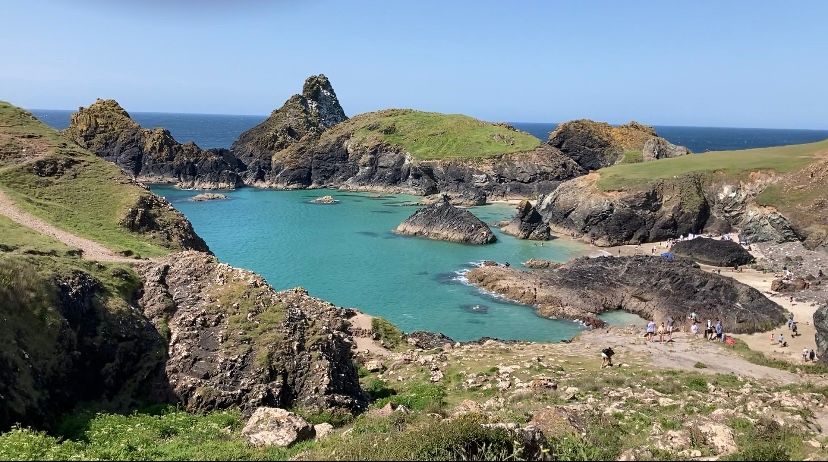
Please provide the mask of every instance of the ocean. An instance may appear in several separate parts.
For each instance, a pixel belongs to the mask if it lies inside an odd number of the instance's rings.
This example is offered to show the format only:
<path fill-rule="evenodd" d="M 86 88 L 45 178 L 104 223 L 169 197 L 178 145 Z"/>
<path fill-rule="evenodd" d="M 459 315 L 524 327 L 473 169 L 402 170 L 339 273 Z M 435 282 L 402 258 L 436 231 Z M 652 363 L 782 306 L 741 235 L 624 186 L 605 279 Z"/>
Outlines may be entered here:
<path fill-rule="evenodd" d="M 744 128 L 663 126 L 655 125 L 656 131 L 672 143 L 686 146 L 695 153 L 720 150 L 743 149 L 812 142 L 828 138 L 828 130 L 762 129 Z M 264 120 L 265 116 L 191 114 L 136 112 L 129 115 L 137 122 L 146 128 L 161 127 L 168 129 L 177 140 L 183 142 L 193 141 L 203 148 L 229 148 L 241 133 Z M 72 110 L 38 110 L 29 110 L 42 121 L 57 129 L 63 129 L 68 127 Z M 533 123 L 511 122 L 512 125 L 545 141 L 549 133 L 558 125 L 554 123 Z"/>
<path fill-rule="evenodd" d="M 569 339 L 583 328 L 575 322 L 539 318 L 530 307 L 514 304 L 468 285 L 462 274 L 481 260 L 490 259 L 517 265 L 533 257 L 565 261 L 588 251 L 581 244 L 560 240 L 540 243 L 515 239 L 492 227 L 499 240 L 488 246 L 471 246 L 395 235 L 392 230 L 415 210 L 417 197 L 319 190 L 279 191 L 245 188 L 227 193 L 228 201 L 195 202 L 190 199 L 198 192 L 180 190 L 167 186 L 153 186 L 153 191 L 163 196 L 186 215 L 220 260 L 261 273 L 277 290 L 303 286 L 313 295 L 341 306 L 358 308 L 372 315 L 383 316 L 406 331 L 421 330 L 437 331 L 459 340 L 471 340 L 486 336 L 507 339 L 550 341 Z M 674 143 L 686 145 L 695 152 L 809 142 L 828 138 L 828 131 L 741 129 L 687 127 L 656 127 L 658 132 Z M 130 114 L 141 126 L 168 128 L 179 142 L 193 141 L 202 147 L 229 147 L 239 134 L 263 120 L 264 116 L 237 116 L 149 113 Z M 512 217 L 513 206 L 494 204 L 471 209 L 479 218 L 490 224 Z M 59 130 L 68 126 L 71 111 L 33 110 L 34 115 Z M 556 124 L 515 123 L 516 127 L 544 139 Z M 615 324 L 635 323 L 635 317 L 621 313 L 608 313 L 604 319 Z M 330 193 L 341 202 L 334 205 L 311 204 L 311 199 Z"/>

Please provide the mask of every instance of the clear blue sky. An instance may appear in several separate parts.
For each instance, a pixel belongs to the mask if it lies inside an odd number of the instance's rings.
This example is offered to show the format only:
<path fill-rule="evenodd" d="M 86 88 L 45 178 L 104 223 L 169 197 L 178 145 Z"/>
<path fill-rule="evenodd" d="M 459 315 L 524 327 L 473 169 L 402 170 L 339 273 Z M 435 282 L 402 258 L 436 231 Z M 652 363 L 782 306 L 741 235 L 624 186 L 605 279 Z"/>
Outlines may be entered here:
<path fill-rule="evenodd" d="M 465 113 L 489 120 L 553 122 L 583 117 L 616 122 L 634 119 L 654 124 L 828 129 L 828 1 L 653 1 L 599 2 L 410 0 L 354 1 L 205 1 L 3 0 L 0 34 L 0 98 L 28 108 L 74 109 L 99 97 L 115 98 L 129 111 L 267 114 L 299 90 L 305 77 L 319 72 L 329 76 L 348 115 L 389 107 L 404 107 L 443 112 Z"/>

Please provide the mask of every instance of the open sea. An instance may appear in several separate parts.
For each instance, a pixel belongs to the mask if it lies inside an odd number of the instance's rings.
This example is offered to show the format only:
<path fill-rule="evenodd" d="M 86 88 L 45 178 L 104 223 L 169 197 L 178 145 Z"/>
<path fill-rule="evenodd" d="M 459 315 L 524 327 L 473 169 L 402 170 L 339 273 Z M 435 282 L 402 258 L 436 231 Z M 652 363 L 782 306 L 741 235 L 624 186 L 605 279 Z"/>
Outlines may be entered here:
<path fill-rule="evenodd" d="M 487 258 L 516 265 L 532 257 L 563 261 L 588 252 L 586 246 L 562 240 L 540 243 L 518 240 L 492 227 L 499 240 L 488 246 L 473 246 L 394 235 L 392 230 L 418 208 L 413 196 L 342 192 L 334 190 L 275 191 L 245 188 L 227 193 L 228 201 L 192 202 L 195 191 L 180 190 L 167 186 L 154 186 L 153 191 L 165 197 L 188 217 L 198 233 L 222 261 L 261 273 L 277 290 L 301 286 L 314 295 L 341 306 L 358 308 L 370 314 L 385 317 L 406 331 L 425 330 L 442 332 L 458 340 L 471 340 L 486 336 L 507 339 L 554 341 L 570 338 L 583 328 L 577 323 L 537 317 L 531 307 L 513 304 L 468 285 L 462 275 L 476 263 Z M 674 143 L 685 145 L 695 152 L 749 148 L 809 142 L 828 138 L 828 131 L 655 126 L 658 133 Z M 229 147 L 239 134 L 263 120 L 265 116 L 238 116 L 158 113 L 130 113 L 143 127 L 165 127 L 181 142 L 193 141 L 203 148 Z M 512 217 L 513 207 L 501 203 L 472 208 L 472 212 L 489 224 Z M 67 128 L 71 111 L 31 110 L 33 114 L 53 128 Z M 517 127 L 544 140 L 556 124 L 513 123 Z M 608 313 L 604 319 L 615 324 L 629 324 L 637 318 L 623 313 Z M 333 205 L 316 205 L 310 200 L 329 193 L 341 202 Z"/>

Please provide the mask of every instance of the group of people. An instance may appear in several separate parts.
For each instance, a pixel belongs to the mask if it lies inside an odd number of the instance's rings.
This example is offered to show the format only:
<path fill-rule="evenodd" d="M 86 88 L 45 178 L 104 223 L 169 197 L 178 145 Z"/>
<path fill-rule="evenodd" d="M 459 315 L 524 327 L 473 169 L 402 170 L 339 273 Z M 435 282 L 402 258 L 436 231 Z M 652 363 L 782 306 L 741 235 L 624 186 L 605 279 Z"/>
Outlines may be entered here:
<path fill-rule="evenodd" d="M 665 335 L 667 338 L 666 342 L 673 342 L 672 335 L 675 329 L 675 323 L 673 317 L 668 317 L 666 323 L 662 322 L 657 327 L 655 320 L 650 320 L 647 324 L 645 334 L 645 336 L 649 342 L 655 342 L 655 337 L 657 334 L 661 343 L 665 343 Z"/>
<path fill-rule="evenodd" d="M 721 320 L 717 318 L 714 323 L 711 319 L 707 319 L 706 327 L 704 333 L 705 338 L 708 340 L 717 340 L 724 343 L 726 337 L 724 333 L 724 329 Z M 700 322 L 697 313 L 693 312 L 687 317 L 691 323 L 691 332 L 694 336 L 699 334 L 700 328 Z"/>

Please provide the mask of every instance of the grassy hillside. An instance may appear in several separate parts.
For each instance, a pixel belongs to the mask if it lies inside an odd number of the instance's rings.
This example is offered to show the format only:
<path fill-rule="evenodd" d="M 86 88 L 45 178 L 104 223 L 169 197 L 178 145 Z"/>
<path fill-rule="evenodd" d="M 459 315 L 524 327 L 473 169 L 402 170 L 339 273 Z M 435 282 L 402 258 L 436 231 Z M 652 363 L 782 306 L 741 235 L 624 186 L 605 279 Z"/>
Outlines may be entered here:
<path fill-rule="evenodd" d="M 150 194 L 147 190 L 131 182 L 117 167 L 70 142 L 25 111 L 5 102 L 0 102 L 0 188 L 22 209 L 56 226 L 101 243 L 115 251 L 129 251 L 144 256 L 156 256 L 168 253 L 169 243 L 149 235 L 130 232 L 119 224 L 129 209 L 135 205 L 139 198 Z"/>
<path fill-rule="evenodd" d="M 407 110 L 386 110 L 357 116 L 337 126 L 336 130 L 353 130 L 353 141 L 362 144 L 386 143 L 400 146 L 417 158 L 423 160 L 432 160 L 454 158 L 484 158 L 509 153 L 532 150 L 540 145 L 540 141 L 529 134 L 517 131 L 505 126 L 481 121 L 468 116 L 456 114 L 445 114 Z"/>
<path fill-rule="evenodd" d="M 817 154 L 828 154 L 828 140 L 804 144 L 743 150 L 719 151 L 667 159 L 662 159 L 644 163 L 624 164 L 613 166 L 599 170 L 600 178 L 597 184 L 600 189 L 606 191 L 633 189 L 638 186 L 660 179 L 667 179 L 693 172 L 722 173 L 729 176 L 742 176 L 754 171 L 774 171 L 780 173 L 786 173 L 798 170 L 815 161 Z"/>

